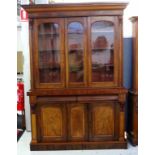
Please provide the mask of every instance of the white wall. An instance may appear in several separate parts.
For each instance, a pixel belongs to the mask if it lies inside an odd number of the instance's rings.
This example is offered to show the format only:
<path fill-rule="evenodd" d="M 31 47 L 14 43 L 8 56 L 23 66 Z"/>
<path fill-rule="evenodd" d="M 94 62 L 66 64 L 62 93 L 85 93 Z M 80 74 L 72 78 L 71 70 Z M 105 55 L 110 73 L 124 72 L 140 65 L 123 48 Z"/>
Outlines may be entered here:
<path fill-rule="evenodd" d="M 22 45 L 21 34 L 22 29 L 20 21 L 20 17 L 18 15 L 17 17 L 17 51 L 22 51 L 23 47 L 22 49 Z"/>
<path fill-rule="evenodd" d="M 126 9 L 124 11 L 124 19 L 123 17 L 124 22 L 123 25 L 124 23 L 123 28 L 124 37 L 131 37 L 132 33 L 132 27 L 131 23 L 129 19 L 131 16 L 138 16 L 138 0 L 130 0 L 128 5 Z"/>
<path fill-rule="evenodd" d="M 22 51 L 22 46 L 21 33 L 21 28 L 18 27 L 17 30 L 17 51 Z"/>
<path fill-rule="evenodd" d="M 20 19 L 18 19 L 17 26 L 21 25 L 21 31 L 19 32 L 17 32 L 17 38 L 18 36 L 17 40 L 18 42 L 17 46 L 17 50 L 20 49 L 22 50 L 20 51 L 23 51 L 24 62 L 23 71 L 24 75 L 23 73 L 24 87 L 24 93 L 25 97 L 24 95 L 25 110 L 26 126 L 26 130 L 29 131 L 31 130 L 30 115 L 30 110 L 29 99 L 26 93 L 29 91 L 30 87 L 30 68 L 29 51 L 29 35 L 28 26 L 28 22 L 20 22 Z M 29 4 L 29 0 L 21 0 L 21 4 Z"/>
<path fill-rule="evenodd" d="M 28 92 L 30 88 L 30 69 L 29 52 L 29 43 L 28 36 L 29 38 L 28 27 L 28 22 L 22 22 L 21 24 L 22 28 L 21 35 L 22 45 L 22 49 L 24 57 L 24 76 L 23 76 L 25 87 L 25 102 L 26 120 L 26 128 L 29 132 L 31 128 L 30 121 L 30 112 L 29 99 L 26 94 L 27 90 Z M 138 15 L 138 0 L 114 0 L 110 1 L 106 0 L 78 0 L 79 3 L 80 2 L 129 2 L 129 4 L 125 10 L 124 13 L 124 27 L 123 25 L 124 33 L 124 37 L 131 37 L 132 28 L 131 26 L 131 22 L 129 21 L 129 17 L 133 16 Z M 78 1 L 69 0 L 56 0 L 56 2 L 69 2 L 74 3 L 72 2 L 76 2 Z M 27 4 L 30 2 L 27 0 L 22 0 L 22 4 Z M 44 0 L 39 0 L 40 2 Z"/>
<path fill-rule="evenodd" d="M 26 124 L 26 128 L 29 132 L 31 128 L 30 121 L 30 111 L 29 98 L 26 93 L 29 91 L 30 87 L 30 66 L 29 51 L 29 35 L 28 26 L 28 22 L 23 22 L 21 23 L 22 29 L 21 34 L 22 46 L 23 50 L 21 51 L 23 51 L 24 61 L 23 74 L 24 86 L 25 102 L 24 100 L 25 104 L 25 110 Z"/>

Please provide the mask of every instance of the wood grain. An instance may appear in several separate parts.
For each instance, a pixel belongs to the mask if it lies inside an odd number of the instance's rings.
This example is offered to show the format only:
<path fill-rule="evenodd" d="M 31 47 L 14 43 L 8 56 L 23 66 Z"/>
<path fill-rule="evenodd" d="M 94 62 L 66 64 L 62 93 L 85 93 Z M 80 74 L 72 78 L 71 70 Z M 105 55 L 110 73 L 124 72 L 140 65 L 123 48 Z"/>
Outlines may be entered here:
<path fill-rule="evenodd" d="M 132 75 L 132 87 L 129 91 L 129 97 L 128 114 L 128 131 L 129 139 L 133 146 L 138 145 L 138 17 L 136 16 L 134 16 L 130 18 L 130 19 L 132 23 L 132 27 L 133 31 L 132 35 L 133 43 L 132 58 L 133 62 Z"/>
<path fill-rule="evenodd" d="M 40 122 L 41 132 L 41 141 L 45 142 L 54 141 L 60 141 L 65 140 L 66 136 L 66 118 L 65 120 L 66 112 L 65 106 L 64 104 L 62 105 L 53 103 L 52 105 L 48 104 L 44 105 L 40 104 L 40 117 L 38 118 Z"/>
<path fill-rule="evenodd" d="M 69 135 L 68 135 L 70 140 L 73 141 L 77 141 L 81 140 L 83 141 L 87 139 L 87 124 L 88 126 L 87 121 L 87 116 L 88 110 L 87 112 L 86 107 L 88 105 L 84 104 L 78 104 L 74 103 L 76 104 L 69 104 L 68 107 L 68 111 L 69 117 L 68 115 L 69 125 Z"/>
<path fill-rule="evenodd" d="M 115 119 L 118 118 L 114 116 L 119 114 L 116 114 L 115 107 L 113 102 L 99 102 L 94 104 L 92 103 L 91 102 L 90 109 L 90 121 L 93 123 L 89 126 L 91 126 L 90 135 L 90 139 L 93 141 L 113 140 L 114 140 L 116 135 L 115 134 L 115 130 L 117 130 L 117 127 L 115 123 Z"/>
<path fill-rule="evenodd" d="M 31 127 L 32 132 L 31 130 L 32 138 L 32 142 L 37 142 L 37 135 L 36 131 L 37 133 L 36 122 L 36 116 L 37 115 L 33 114 L 31 116 L 31 123 L 32 129 Z"/>
<path fill-rule="evenodd" d="M 122 19 L 123 11 L 127 5 L 127 3 L 77 3 L 73 4 L 69 3 L 65 4 L 37 5 L 21 5 L 28 13 L 29 20 L 30 42 L 31 84 L 31 89 L 27 94 L 30 98 L 32 133 L 32 140 L 30 146 L 30 150 L 51 150 L 74 149 L 99 149 L 122 148 L 127 148 L 127 143 L 124 139 L 124 107 L 127 91 L 123 86 L 123 59 L 122 36 L 123 38 L 122 29 Z M 91 27 L 93 23 L 99 21 L 108 21 L 113 23 L 114 31 L 113 37 L 114 39 L 114 76 L 112 81 L 103 81 L 94 82 L 92 79 L 92 70 Z M 60 73 L 60 82 L 55 82 L 51 80 L 46 80 L 51 82 L 50 83 L 46 82 L 45 83 L 40 80 L 39 61 L 39 25 L 48 23 L 55 23 L 59 25 L 58 34 L 59 32 L 60 66 L 61 66 Z M 83 72 L 84 76 L 83 81 L 78 82 L 70 80 L 69 73 L 69 65 L 68 26 L 70 22 L 80 22 L 84 29 L 83 38 Z M 51 38 L 56 34 L 46 33 L 42 35 L 47 35 Z M 42 41 L 46 46 L 47 39 Z M 53 44 L 51 39 L 51 48 Z M 51 70 L 55 70 L 51 66 Z M 51 75 L 47 75 L 48 79 Z M 138 107 L 137 103 L 134 107 Z"/>

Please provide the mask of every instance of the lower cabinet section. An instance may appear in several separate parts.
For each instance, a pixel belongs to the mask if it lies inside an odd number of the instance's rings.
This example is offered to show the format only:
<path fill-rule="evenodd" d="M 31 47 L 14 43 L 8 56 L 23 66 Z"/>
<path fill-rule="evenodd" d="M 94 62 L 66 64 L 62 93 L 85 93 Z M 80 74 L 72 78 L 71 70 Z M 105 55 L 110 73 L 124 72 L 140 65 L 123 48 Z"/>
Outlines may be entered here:
<path fill-rule="evenodd" d="M 120 140 L 120 126 L 120 104 L 116 101 L 57 101 L 53 101 L 47 102 L 42 100 L 36 104 L 35 112 L 36 116 L 36 127 L 37 137 L 35 143 L 32 139 L 31 146 L 31 150 L 46 149 L 85 149 L 106 148 L 126 148 L 126 140 Z M 33 129 L 34 124 L 32 124 Z"/>

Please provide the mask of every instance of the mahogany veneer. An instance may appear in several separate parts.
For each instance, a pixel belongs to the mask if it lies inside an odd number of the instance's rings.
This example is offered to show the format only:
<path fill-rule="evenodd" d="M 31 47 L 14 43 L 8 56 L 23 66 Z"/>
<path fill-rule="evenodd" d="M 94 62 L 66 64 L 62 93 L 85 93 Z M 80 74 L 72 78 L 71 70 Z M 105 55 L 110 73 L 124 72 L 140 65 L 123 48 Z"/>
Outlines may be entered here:
<path fill-rule="evenodd" d="M 128 135 L 129 139 L 133 146 L 138 145 L 138 17 L 136 16 L 130 18 L 131 22 L 132 22 L 133 34 L 132 39 L 133 37 L 133 49 L 132 53 L 133 57 L 132 56 L 133 60 L 132 66 L 133 64 L 133 69 L 132 76 L 133 74 L 132 81 L 132 87 L 130 91 L 129 89 L 129 97 L 128 114 Z"/>
<path fill-rule="evenodd" d="M 122 40 L 122 22 L 123 10 L 127 4 L 125 3 L 82 3 L 70 4 L 35 5 L 23 5 L 22 7 L 28 12 L 29 20 L 30 44 L 31 79 L 31 90 L 27 93 L 30 98 L 32 134 L 32 140 L 30 146 L 31 150 L 49 150 L 72 149 L 94 149 L 127 148 L 124 125 L 125 125 L 124 107 L 127 91 L 123 86 L 123 63 Z"/>

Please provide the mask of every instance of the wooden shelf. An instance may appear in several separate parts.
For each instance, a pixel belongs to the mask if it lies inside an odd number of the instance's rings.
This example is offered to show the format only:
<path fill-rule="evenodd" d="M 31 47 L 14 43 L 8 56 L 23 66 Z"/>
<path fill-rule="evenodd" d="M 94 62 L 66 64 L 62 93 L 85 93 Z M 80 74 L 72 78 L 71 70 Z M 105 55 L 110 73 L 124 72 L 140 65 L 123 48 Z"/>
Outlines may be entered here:
<path fill-rule="evenodd" d="M 111 64 L 104 64 L 104 66 L 107 66 L 114 67 L 114 64 L 110 63 Z"/>
<path fill-rule="evenodd" d="M 90 33 L 114 33 L 114 31 L 93 31 Z"/>
<path fill-rule="evenodd" d="M 39 52 L 59 52 L 60 50 L 53 49 L 50 49 L 46 50 L 39 50 Z"/>
<path fill-rule="evenodd" d="M 81 51 L 80 52 L 84 51 L 84 49 L 71 49 L 70 48 L 69 53 L 73 53 L 79 51 L 77 52 Z"/>
<path fill-rule="evenodd" d="M 42 37 L 45 36 L 49 36 L 47 37 L 54 36 L 59 36 L 59 33 L 39 33 L 38 35 Z"/>
<path fill-rule="evenodd" d="M 41 70 L 50 70 L 55 71 L 56 70 L 60 70 L 60 67 L 54 67 L 50 66 L 52 67 L 42 67 L 38 69 Z"/>
<path fill-rule="evenodd" d="M 70 32 L 67 34 L 72 34 L 83 35 L 85 33 L 79 32 Z"/>
<path fill-rule="evenodd" d="M 95 70 L 100 69 L 104 69 L 106 67 L 114 67 L 114 64 L 105 64 L 101 65 L 99 64 L 94 64 L 96 65 L 92 65 L 92 69 Z"/>
<path fill-rule="evenodd" d="M 79 65 L 81 66 L 73 66 L 75 67 L 71 66 L 68 68 L 70 68 L 70 72 L 76 72 L 84 70 L 83 69 L 83 65 Z"/>
<path fill-rule="evenodd" d="M 101 52 L 109 50 L 114 50 L 114 48 L 93 48 L 92 51 L 95 52 Z"/>

